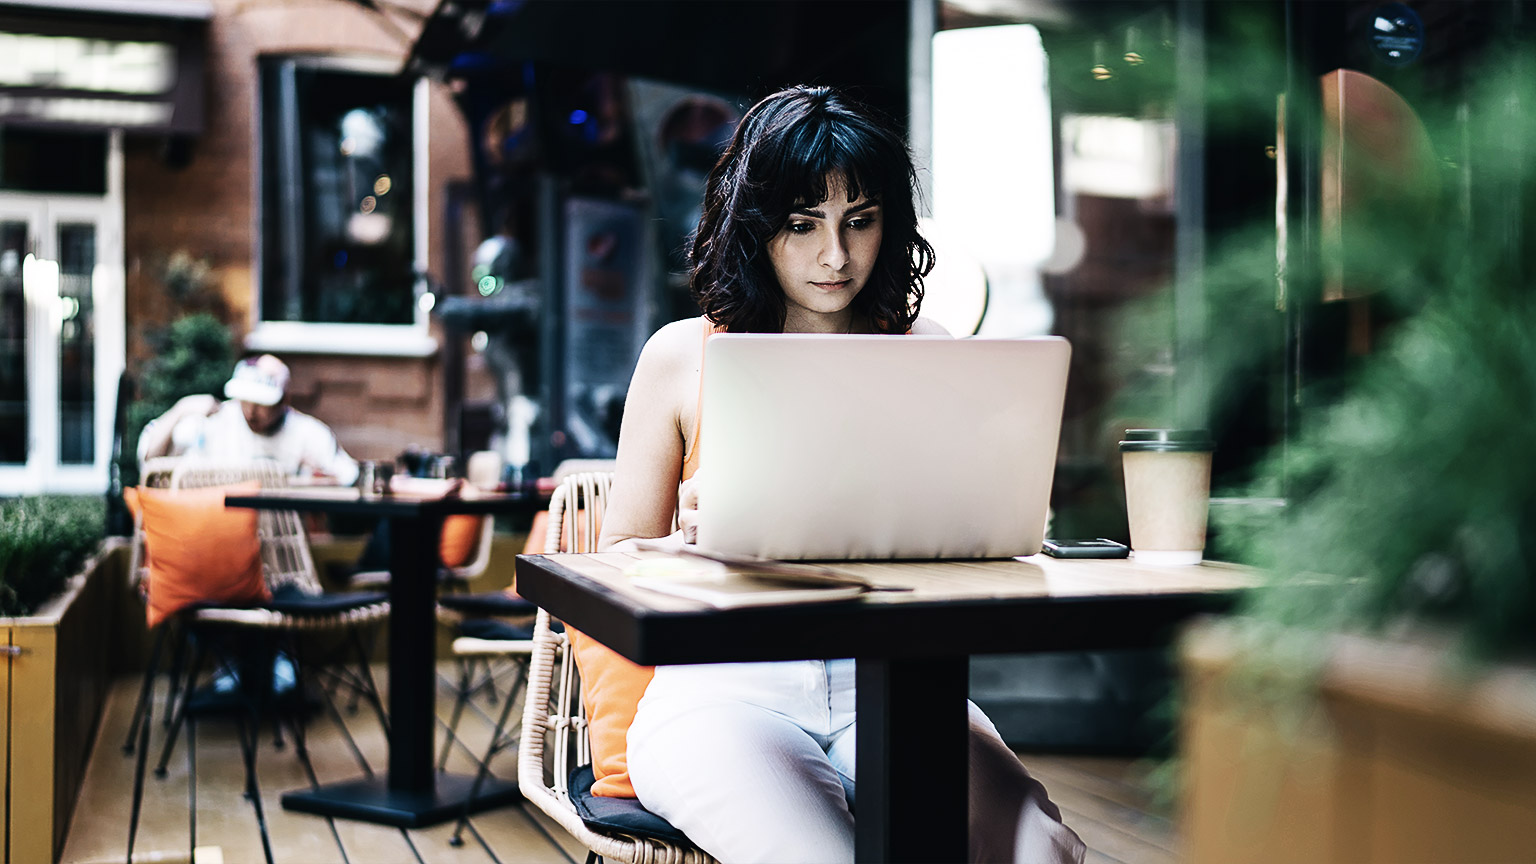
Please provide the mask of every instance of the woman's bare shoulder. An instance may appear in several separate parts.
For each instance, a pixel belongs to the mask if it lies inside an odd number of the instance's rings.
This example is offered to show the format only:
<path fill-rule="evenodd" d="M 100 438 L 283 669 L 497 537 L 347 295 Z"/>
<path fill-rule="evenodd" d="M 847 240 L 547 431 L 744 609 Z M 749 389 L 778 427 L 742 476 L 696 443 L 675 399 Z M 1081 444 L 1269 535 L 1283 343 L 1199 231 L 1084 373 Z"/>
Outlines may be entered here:
<path fill-rule="evenodd" d="M 648 356 L 651 362 L 661 364 L 696 364 L 704 337 L 704 330 L 708 325 L 706 319 L 700 317 L 673 321 L 661 327 L 649 338 L 641 355 Z"/>
<path fill-rule="evenodd" d="M 677 320 L 665 324 L 652 335 L 650 340 L 671 346 L 674 343 L 684 344 L 701 342 L 704 336 L 704 330 L 710 326 L 708 322 L 703 316 Z"/>
<path fill-rule="evenodd" d="M 913 323 L 909 332 L 914 335 L 940 335 L 947 336 L 952 335 L 944 327 L 934 320 L 924 317 L 919 317 Z"/>

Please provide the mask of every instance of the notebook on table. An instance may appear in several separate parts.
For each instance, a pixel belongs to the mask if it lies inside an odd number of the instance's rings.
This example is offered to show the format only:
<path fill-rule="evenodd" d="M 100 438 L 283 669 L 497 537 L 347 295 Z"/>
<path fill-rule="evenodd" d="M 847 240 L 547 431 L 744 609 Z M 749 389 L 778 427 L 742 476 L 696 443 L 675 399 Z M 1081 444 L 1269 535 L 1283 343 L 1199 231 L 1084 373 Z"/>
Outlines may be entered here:
<path fill-rule="evenodd" d="M 1038 553 L 1045 533 L 1071 346 L 1061 337 L 1001 339 L 924 336 L 718 334 L 706 343 L 701 404 L 698 547 L 727 554 L 791 560 L 1002 558 Z"/>

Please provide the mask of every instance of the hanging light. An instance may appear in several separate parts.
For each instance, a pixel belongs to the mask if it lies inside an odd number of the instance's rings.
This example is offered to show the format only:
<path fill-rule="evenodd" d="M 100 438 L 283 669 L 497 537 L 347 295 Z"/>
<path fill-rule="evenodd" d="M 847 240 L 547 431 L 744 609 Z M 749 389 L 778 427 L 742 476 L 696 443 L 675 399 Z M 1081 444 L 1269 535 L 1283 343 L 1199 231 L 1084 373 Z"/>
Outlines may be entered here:
<path fill-rule="evenodd" d="M 1090 69 L 1090 73 L 1094 80 L 1103 81 L 1113 79 L 1114 72 L 1104 61 L 1104 42 L 1096 40 L 1093 45 L 1094 63 Z"/>
<path fill-rule="evenodd" d="M 1143 64 L 1145 58 L 1138 52 L 1139 44 L 1139 35 L 1138 28 L 1132 26 L 1127 28 L 1126 35 L 1126 45 L 1123 59 L 1128 65 L 1135 67 Z"/>

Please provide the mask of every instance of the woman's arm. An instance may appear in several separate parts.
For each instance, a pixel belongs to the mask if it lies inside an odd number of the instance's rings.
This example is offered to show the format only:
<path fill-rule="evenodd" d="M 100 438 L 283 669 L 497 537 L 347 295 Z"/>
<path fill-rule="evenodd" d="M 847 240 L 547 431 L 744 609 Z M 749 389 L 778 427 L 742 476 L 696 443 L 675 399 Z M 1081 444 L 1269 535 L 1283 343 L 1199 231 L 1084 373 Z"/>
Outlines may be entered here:
<path fill-rule="evenodd" d="M 664 537 L 671 531 L 685 446 L 681 423 L 680 399 L 697 364 L 701 324 L 696 320 L 670 323 L 651 337 L 642 351 L 628 390 L 617 450 L 614 479 L 598 543 L 599 550 L 607 550 L 625 539 Z"/>

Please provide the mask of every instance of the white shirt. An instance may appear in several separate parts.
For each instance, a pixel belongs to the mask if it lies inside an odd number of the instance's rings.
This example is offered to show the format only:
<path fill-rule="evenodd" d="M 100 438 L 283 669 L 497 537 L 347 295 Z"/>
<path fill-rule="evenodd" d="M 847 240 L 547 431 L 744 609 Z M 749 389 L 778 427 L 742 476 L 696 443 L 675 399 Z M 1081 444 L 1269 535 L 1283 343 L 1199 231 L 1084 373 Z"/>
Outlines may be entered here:
<path fill-rule="evenodd" d="M 186 416 L 176 423 L 171 432 L 171 455 L 196 454 L 217 460 L 244 461 L 265 458 L 274 460 L 288 473 L 296 475 L 311 470 L 323 471 L 344 485 L 352 485 L 358 474 L 357 464 L 339 445 L 330 429 L 323 422 L 290 407 L 282 424 L 272 434 L 257 434 L 250 429 L 238 402 L 229 400 L 222 403 L 219 410 L 210 416 Z M 142 442 L 139 457 L 142 463 L 145 454 Z M 147 435 L 140 438 L 147 443 Z"/>

